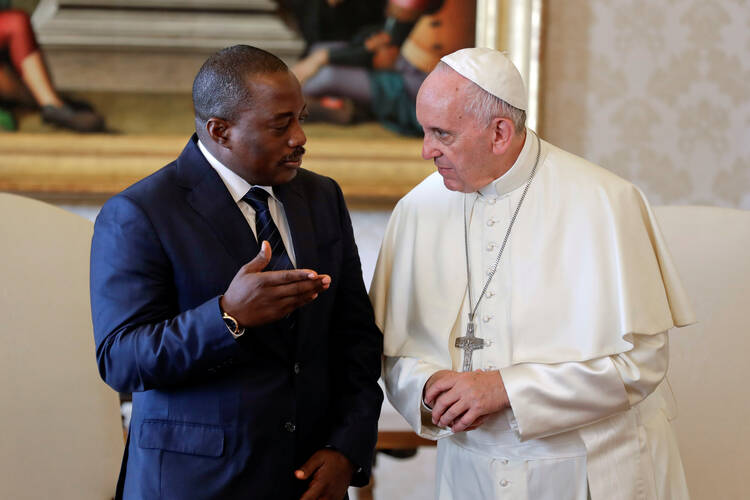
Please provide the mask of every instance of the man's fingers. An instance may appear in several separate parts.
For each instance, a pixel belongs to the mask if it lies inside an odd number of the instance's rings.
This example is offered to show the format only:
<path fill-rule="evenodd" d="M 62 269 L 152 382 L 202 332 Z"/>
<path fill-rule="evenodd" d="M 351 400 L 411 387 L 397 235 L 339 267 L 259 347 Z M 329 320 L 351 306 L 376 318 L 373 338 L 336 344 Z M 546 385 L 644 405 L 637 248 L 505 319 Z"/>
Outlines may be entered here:
<path fill-rule="evenodd" d="M 300 500 L 317 500 L 323 495 L 325 483 L 319 480 L 315 476 L 317 471 L 324 463 L 323 457 L 320 453 L 315 453 L 298 469 L 293 473 L 298 480 L 307 480 L 312 478 L 307 489 Z"/>
<path fill-rule="evenodd" d="M 275 304 L 276 305 L 276 309 L 281 317 L 285 316 L 291 313 L 295 310 L 311 302 L 317 298 L 319 294 L 317 291 L 313 291 L 308 294 L 290 297 L 285 297 L 277 300 Z"/>
<path fill-rule="evenodd" d="M 314 291 L 306 295 L 274 299 L 272 303 L 273 307 L 268 307 L 264 310 L 265 314 L 260 319 L 260 324 L 264 324 L 275 321 L 287 316 L 300 307 L 313 301 L 318 296 L 318 292 Z"/>
<path fill-rule="evenodd" d="M 311 456 L 301 467 L 294 472 L 294 474 L 297 479 L 304 480 L 308 479 L 313 476 L 316 470 L 323 464 L 323 460 L 321 459 L 320 455 L 316 453 Z"/>
<path fill-rule="evenodd" d="M 246 272 L 254 273 L 262 271 L 268 264 L 270 260 L 271 256 L 271 247 L 267 241 L 262 241 L 259 253 L 251 261 L 244 266 Z"/>
<path fill-rule="evenodd" d="M 468 429 L 477 420 L 478 412 L 475 408 L 471 408 L 463 414 L 457 421 L 455 421 L 451 428 L 455 432 L 461 432 Z"/>
<path fill-rule="evenodd" d="M 312 279 L 274 286 L 269 292 L 279 299 L 288 298 L 302 297 L 310 294 L 323 292 L 327 287 L 318 279 Z"/>
<path fill-rule="evenodd" d="M 314 271 L 309 269 L 290 269 L 292 270 L 274 271 L 268 271 L 263 273 L 263 284 L 266 286 L 281 286 L 293 283 L 308 281 L 316 281 L 325 282 L 328 286 L 330 283 L 330 277 L 327 275 L 320 275 Z"/>
<path fill-rule="evenodd" d="M 425 395 L 424 399 L 426 404 L 430 407 L 434 409 L 436 400 L 440 395 L 443 392 L 442 389 L 437 388 L 435 384 L 433 384 L 425 391 Z"/>
<path fill-rule="evenodd" d="M 462 400 L 460 399 L 451 405 L 444 411 L 439 420 L 437 425 L 441 427 L 446 427 L 451 425 L 469 409 L 467 404 Z"/>
<path fill-rule="evenodd" d="M 438 425 L 443 416 L 443 413 L 457 401 L 460 399 L 457 391 L 451 390 L 441 394 L 434 403 L 432 413 L 432 421 L 434 425 Z"/>
<path fill-rule="evenodd" d="M 451 389 L 454 385 L 456 381 L 456 377 L 452 374 L 447 374 L 435 380 L 427 389 L 425 393 L 425 401 L 428 406 L 434 407 L 437 398 L 443 393 Z"/>

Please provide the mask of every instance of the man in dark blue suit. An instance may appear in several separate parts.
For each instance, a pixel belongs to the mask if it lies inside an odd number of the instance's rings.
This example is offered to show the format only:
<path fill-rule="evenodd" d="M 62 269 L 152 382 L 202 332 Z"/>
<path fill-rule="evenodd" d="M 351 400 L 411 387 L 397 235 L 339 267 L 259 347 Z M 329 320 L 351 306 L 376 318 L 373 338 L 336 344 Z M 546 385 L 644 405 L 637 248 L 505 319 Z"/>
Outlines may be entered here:
<path fill-rule="evenodd" d="M 361 268 L 345 203 L 336 182 L 300 168 L 306 138 L 301 127 L 306 112 L 298 81 L 279 58 L 250 46 L 234 46 L 211 56 L 200 70 L 192 87 L 197 131 L 176 160 L 108 201 L 97 218 L 91 254 L 91 294 L 97 358 L 101 377 L 117 391 L 133 393 L 133 414 L 117 493 L 124 498 L 155 499 L 289 499 L 344 498 L 348 485 L 363 486 L 369 479 L 382 395 L 378 384 L 382 342 L 361 277 Z"/>

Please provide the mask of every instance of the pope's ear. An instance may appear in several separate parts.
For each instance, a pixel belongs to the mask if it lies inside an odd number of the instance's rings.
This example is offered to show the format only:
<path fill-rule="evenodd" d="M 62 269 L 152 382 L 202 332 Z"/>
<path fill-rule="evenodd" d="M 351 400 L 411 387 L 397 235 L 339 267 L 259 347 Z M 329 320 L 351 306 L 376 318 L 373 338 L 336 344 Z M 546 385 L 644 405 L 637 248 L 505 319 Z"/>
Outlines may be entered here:
<path fill-rule="evenodd" d="M 515 131 L 515 127 L 511 119 L 503 117 L 495 117 L 492 121 L 490 126 L 492 130 L 492 145 L 493 153 L 499 155 L 504 154 L 510 147 Z"/>
<path fill-rule="evenodd" d="M 229 122 L 220 118 L 212 117 L 207 120 L 205 126 L 208 136 L 216 143 L 225 147 L 229 141 L 230 137 L 230 131 L 231 127 Z"/>

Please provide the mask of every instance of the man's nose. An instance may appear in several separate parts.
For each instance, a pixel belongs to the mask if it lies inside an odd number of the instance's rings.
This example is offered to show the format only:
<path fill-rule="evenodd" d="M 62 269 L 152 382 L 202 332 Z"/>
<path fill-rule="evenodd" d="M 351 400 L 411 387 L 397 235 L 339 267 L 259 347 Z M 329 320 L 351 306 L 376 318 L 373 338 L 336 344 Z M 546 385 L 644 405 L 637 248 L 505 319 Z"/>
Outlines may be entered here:
<path fill-rule="evenodd" d="M 295 127 L 290 136 L 288 143 L 289 147 L 293 148 L 305 145 L 307 139 L 300 122 L 296 122 Z"/>
<path fill-rule="evenodd" d="M 435 158 L 441 155 L 441 154 L 433 145 L 426 133 L 423 141 L 422 154 L 423 159 L 428 160 Z"/>

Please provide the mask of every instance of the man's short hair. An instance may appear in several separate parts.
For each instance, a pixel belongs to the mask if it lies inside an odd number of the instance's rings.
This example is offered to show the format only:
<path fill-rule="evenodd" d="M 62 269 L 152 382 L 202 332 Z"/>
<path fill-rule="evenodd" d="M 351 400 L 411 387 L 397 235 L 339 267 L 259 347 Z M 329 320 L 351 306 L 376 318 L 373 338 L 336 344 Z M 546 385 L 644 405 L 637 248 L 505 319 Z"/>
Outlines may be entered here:
<path fill-rule="evenodd" d="M 505 101 L 488 92 L 472 81 L 467 79 L 468 84 L 467 89 L 467 100 L 465 107 L 467 112 L 473 114 L 477 122 L 485 126 L 489 126 L 494 118 L 499 116 L 510 119 L 513 123 L 517 134 L 525 130 L 526 112 L 511 105 Z M 455 71 L 447 64 L 440 61 L 434 70 L 440 71 Z"/>
<path fill-rule="evenodd" d="M 276 56 L 264 50 L 246 45 L 235 45 L 221 50 L 208 58 L 198 72 L 193 83 L 192 94 L 196 123 L 203 126 L 208 119 L 213 117 L 229 120 L 236 119 L 238 111 L 249 105 L 253 97 L 248 88 L 248 78 L 254 75 L 288 71 L 287 65 Z"/>

